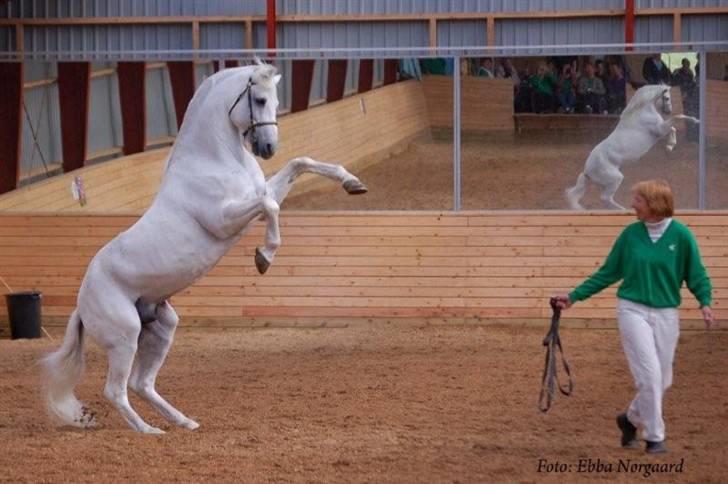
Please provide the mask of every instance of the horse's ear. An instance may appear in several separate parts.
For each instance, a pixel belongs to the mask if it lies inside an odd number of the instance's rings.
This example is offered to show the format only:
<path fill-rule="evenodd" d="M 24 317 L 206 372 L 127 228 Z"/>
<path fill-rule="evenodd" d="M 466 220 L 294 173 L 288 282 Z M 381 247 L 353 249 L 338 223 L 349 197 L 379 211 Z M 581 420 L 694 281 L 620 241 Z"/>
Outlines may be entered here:
<path fill-rule="evenodd" d="M 253 64 L 256 65 L 263 65 L 263 63 L 259 57 L 255 56 L 253 59 Z"/>
<path fill-rule="evenodd" d="M 281 78 L 281 74 L 275 74 L 273 78 L 273 81 L 276 86 L 279 82 Z"/>

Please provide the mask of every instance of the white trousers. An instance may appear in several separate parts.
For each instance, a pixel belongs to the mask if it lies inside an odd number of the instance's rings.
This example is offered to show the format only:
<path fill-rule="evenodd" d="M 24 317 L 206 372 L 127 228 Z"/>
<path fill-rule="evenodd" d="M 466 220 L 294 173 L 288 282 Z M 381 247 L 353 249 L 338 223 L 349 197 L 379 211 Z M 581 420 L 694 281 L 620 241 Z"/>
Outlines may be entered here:
<path fill-rule="evenodd" d="M 665 427 L 662 414 L 663 393 L 671 386 L 673 374 L 672 366 L 679 335 L 679 314 L 677 308 L 654 308 L 619 298 L 617 309 L 618 322 L 622 343 L 630 369 L 635 381 L 637 392 L 627 411 L 627 417 L 635 426 L 642 425 L 644 440 L 657 442 L 665 440 Z"/>

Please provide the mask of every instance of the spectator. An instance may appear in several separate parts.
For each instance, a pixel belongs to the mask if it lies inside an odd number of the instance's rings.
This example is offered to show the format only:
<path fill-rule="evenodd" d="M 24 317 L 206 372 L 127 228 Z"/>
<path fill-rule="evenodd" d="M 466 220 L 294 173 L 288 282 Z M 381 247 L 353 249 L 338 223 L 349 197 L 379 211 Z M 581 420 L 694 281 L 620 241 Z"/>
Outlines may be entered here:
<path fill-rule="evenodd" d="M 727 63 L 724 67 L 724 75 L 723 79 L 724 81 L 728 81 L 728 65 Z"/>
<path fill-rule="evenodd" d="M 690 67 L 690 61 L 686 58 L 682 58 L 681 67 L 675 70 L 672 74 L 672 85 L 680 87 L 681 96 L 685 97 L 686 93 L 691 90 L 695 81 L 693 73 Z"/>
<path fill-rule="evenodd" d="M 499 79 L 506 78 L 506 74 L 505 69 L 504 69 L 502 60 L 499 60 L 494 63 L 493 71 L 494 77 Z"/>
<path fill-rule="evenodd" d="M 518 73 L 512 62 L 509 58 L 504 58 L 500 63 L 504 78 L 510 78 L 515 86 L 516 90 L 520 83 L 520 78 Z"/>
<path fill-rule="evenodd" d="M 609 68 L 610 74 L 606 82 L 607 102 L 607 109 L 609 113 L 620 115 L 626 104 L 626 80 L 624 76 L 620 65 L 615 63 L 610 63 Z"/>
<path fill-rule="evenodd" d="M 662 84 L 671 85 L 671 77 L 669 69 L 661 60 L 661 54 L 654 54 L 650 57 L 646 58 L 643 64 L 643 76 L 647 84 Z"/>
<path fill-rule="evenodd" d="M 608 76 L 607 68 L 603 60 L 600 59 L 595 61 L 595 75 L 602 80 L 602 83 L 606 85 L 606 83 Z"/>
<path fill-rule="evenodd" d="M 699 91 L 693 73 L 690 68 L 690 61 L 686 58 L 682 58 L 681 67 L 675 70 L 672 75 L 672 84 L 679 87 L 682 99 L 683 113 L 690 116 L 699 117 Z M 698 126 L 691 123 L 686 123 L 686 131 L 688 141 L 697 142 L 699 134 Z"/>
<path fill-rule="evenodd" d="M 596 76 L 594 66 L 591 62 L 587 62 L 585 66 L 585 74 L 578 80 L 577 95 L 577 104 L 581 112 L 589 114 L 596 112 L 597 114 L 606 110 L 606 103 L 605 98 L 606 90 L 601 79 Z"/>
<path fill-rule="evenodd" d="M 493 62 L 491 58 L 484 58 L 481 60 L 481 64 L 478 69 L 477 74 L 478 77 L 495 78 L 493 68 Z"/>
<path fill-rule="evenodd" d="M 577 77 L 572 70 L 572 66 L 568 64 L 564 64 L 562 67 L 558 89 L 558 98 L 560 105 L 559 111 L 562 111 L 566 113 L 571 113 L 574 111 L 576 104 L 576 95 L 575 90 Z"/>
<path fill-rule="evenodd" d="M 555 98 L 554 91 L 558 84 L 558 81 L 552 72 L 549 71 L 546 64 L 541 62 L 538 68 L 537 74 L 530 78 L 530 83 L 532 90 L 532 97 L 531 99 L 533 112 L 538 113 L 550 113 L 554 111 L 555 107 Z"/>

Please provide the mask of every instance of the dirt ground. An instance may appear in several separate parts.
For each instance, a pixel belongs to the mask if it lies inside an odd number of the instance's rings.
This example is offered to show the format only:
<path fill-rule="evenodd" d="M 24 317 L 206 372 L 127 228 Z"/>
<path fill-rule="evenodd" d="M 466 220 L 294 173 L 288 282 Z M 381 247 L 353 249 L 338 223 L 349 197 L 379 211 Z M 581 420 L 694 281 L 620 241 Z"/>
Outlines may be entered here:
<path fill-rule="evenodd" d="M 132 395 L 132 404 L 151 423 L 169 431 L 163 436 L 133 434 L 102 396 L 106 361 L 94 343 L 87 350 L 87 371 L 77 393 L 99 414 L 100 428 L 93 430 L 56 429 L 48 422 L 39 400 L 38 357 L 58 344 L 49 340 L 0 340 L 0 480 L 46 482 L 144 482 L 208 480 L 214 482 L 503 482 L 580 481 L 589 478 L 625 481 L 643 476 L 646 468 L 636 464 L 673 464 L 673 471 L 655 476 L 662 482 L 725 482 L 728 453 L 728 402 L 725 397 L 728 332 L 684 331 L 677 351 L 675 383 L 664 402 L 670 454 L 650 457 L 641 450 L 621 450 L 614 418 L 632 396 L 632 385 L 616 330 L 585 330 L 567 326 L 561 331 L 566 353 L 575 373 L 576 385 L 573 397 L 559 397 L 548 415 L 536 409 L 543 359 L 541 341 L 547 327 L 484 324 L 442 326 L 411 323 L 363 323 L 335 328 L 181 329 L 157 384 L 161 394 L 202 425 L 194 432 L 168 426 L 146 403 Z M 51 328 L 58 339 L 63 329 Z"/>
<path fill-rule="evenodd" d="M 524 132 L 519 135 L 509 134 L 469 135 L 464 137 L 461 150 L 462 180 L 462 209 L 569 209 L 562 192 L 574 184 L 590 152 L 609 132 L 578 130 L 574 131 Z M 452 140 L 435 140 L 423 137 L 415 141 L 402 153 L 360 170 L 354 167 L 352 171 L 369 187 L 370 192 L 365 197 L 349 197 L 333 183 L 301 195 L 289 197 L 283 207 L 301 209 L 404 209 L 451 210 L 453 205 Z M 639 181 L 654 178 L 665 178 L 671 185 L 675 193 L 677 208 L 694 209 L 698 208 L 698 145 L 686 141 L 680 132 L 676 149 L 668 153 L 660 142 L 639 161 L 623 167 L 624 180 L 616 196 L 617 202 L 627 207 L 631 202 L 630 186 Z M 728 144 L 710 143 L 706 151 L 707 179 L 707 207 L 713 209 L 728 209 Z M 588 209 L 605 209 L 595 186 L 590 185 L 582 204 Z"/>

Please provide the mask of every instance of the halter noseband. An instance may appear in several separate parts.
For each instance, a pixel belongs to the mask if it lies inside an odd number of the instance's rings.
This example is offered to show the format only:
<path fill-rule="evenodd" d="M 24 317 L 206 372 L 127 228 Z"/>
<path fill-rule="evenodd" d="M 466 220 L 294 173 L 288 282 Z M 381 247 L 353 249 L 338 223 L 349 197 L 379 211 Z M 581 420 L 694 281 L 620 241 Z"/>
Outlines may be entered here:
<path fill-rule="evenodd" d="M 247 92 L 248 96 L 249 112 L 250 122 L 248 128 L 243 133 L 243 138 L 251 131 L 254 139 L 256 127 L 268 125 L 278 125 L 277 121 L 255 122 L 253 115 L 253 110 L 252 101 L 251 88 L 255 83 L 252 82 L 252 78 L 249 78 L 246 87 L 236 99 L 232 106 L 229 110 L 228 115 L 230 117 L 233 109 Z"/>

